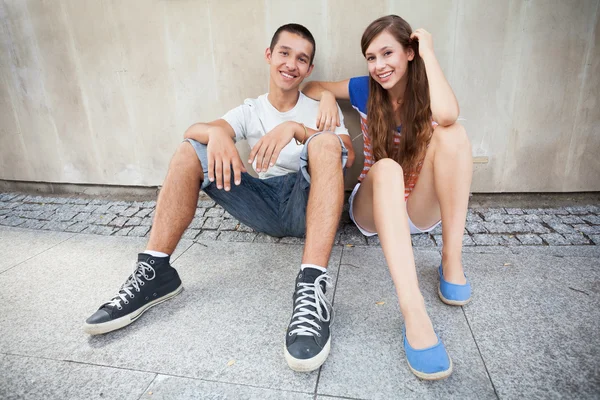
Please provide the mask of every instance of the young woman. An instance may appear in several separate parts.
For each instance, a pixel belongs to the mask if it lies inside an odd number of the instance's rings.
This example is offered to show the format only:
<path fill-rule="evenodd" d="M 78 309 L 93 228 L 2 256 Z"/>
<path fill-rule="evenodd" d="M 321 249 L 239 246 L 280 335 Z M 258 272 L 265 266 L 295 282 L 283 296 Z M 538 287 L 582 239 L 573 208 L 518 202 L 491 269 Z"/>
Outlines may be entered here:
<path fill-rule="evenodd" d="M 408 364 L 413 373 L 423 379 L 443 379 L 452 373 L 452 362 L 431 323 L 419 288 L 411 242 L 410 233 L 429 232 L 442 222 L 443 249 L 439 275 L 438 295 L 445 304 L 464 305 L 471 299 L 471 287 L 464 274 L 461 257 L 462 245 L 472 173 L 472 160 L 470 143 L 463 127 L 456 122 L 459 112 L 457 100 L 440 67 L 433 50 L 431 35 L 423 29 L 412 30 L 409 24 L 399 16 L 391 15 L 377 19 L 369 25 L 362 36 L 361 47 L 367 62 L 369 75 L 338 82 L 310 82 L 302 91 L 308 96 L 321 101 L 318 128 L 331 131 L 339 122 L 335 99 L 349 99 L 360 115 L 364 144 L 364 168 L 350 198 L 350 216 L 362 233 L 368 236 L 378 234 L 385 257 L 398 295 L 400 308 L 405 320 L 404 345 Z"/>

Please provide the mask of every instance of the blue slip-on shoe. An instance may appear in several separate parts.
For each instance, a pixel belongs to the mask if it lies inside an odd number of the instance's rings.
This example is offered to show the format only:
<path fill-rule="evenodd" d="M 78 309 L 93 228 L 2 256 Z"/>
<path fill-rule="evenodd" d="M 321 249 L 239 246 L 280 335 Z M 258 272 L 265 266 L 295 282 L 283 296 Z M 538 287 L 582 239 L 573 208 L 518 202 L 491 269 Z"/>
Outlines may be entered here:
<path fill-rule="evenodd" d="M 410 370 L 419 378 L 425 380 L 438 380 L 446 378 L 452 373 L 452 362 L 443 344 L 439 338 L 437 343 L 430 347 L 423 349 L 413 349 L 408 342 L 406 335 L 406 331 L 404 329 L 404 346 L 406 357 Z"/>
<path fill-rule="evenodd" d="M 471 286 L 469 281 L 467 280 L 466 284 L 461 285 L 448 282 L 444 280 L 442 264 L 439 265 L 439 279 L 440 277 L 438 292 L 440 298 L 445 304 L 460 306 L 464 305 L 470 302 L 471 298 Z"/>

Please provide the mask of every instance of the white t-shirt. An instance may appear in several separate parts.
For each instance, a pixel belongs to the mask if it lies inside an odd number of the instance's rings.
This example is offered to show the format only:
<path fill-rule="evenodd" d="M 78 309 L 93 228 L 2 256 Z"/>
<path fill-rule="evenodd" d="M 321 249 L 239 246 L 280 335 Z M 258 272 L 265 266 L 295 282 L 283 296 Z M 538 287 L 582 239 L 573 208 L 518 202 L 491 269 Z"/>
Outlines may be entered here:
<path fill-rule="evenodd" d="M 316 129 L 316 120 L 318 112 L 319 102 L 311 99 L 300 92 L 297 104 L 290 110 L 286 112 L 279 112 L 269 101 L 266 94 L 262 95 L 255 99 L 246 99 L 243 104 L 227 112 L 222 118 L 233 128 L 237 140 L 247 140 L 251 148 L 267 133 L 283 122 L 292 121 L 304 124 L 307 128 Z M 275 165 L 264 172 L 259 173 L 259 178 L 263 179 L 298 172 L 300 165 L 300 156 L 304 145 L 297 145 L 293 138 L 281 151 Z M 338 105 L 341 126 L 336 128 L 334 133 L 349 135 L 344 125 L 342 112 Z M 256 169 L 256 160 L 252 165 Z"/>

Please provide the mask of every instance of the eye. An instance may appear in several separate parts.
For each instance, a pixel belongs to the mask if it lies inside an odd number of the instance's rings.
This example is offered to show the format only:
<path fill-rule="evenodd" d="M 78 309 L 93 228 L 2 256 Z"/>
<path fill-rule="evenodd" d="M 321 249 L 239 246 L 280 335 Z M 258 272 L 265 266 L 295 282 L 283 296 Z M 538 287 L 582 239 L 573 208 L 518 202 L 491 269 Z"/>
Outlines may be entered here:
<path fill-rule="evenodd" d="M 367 59 L 368 63 L 369 62 L 374 60 L 374 57 L 372 56 L 368 56 Z"/>
<path fill-rule="evenodd" d="M 392 54 L 392 52 L 390 51 L 386 51 L 384 54 L 384 56 L 387 56 Z"/>
<path fill-rule="evenodd" d="M 305 63 L 307 63 L 307 60 L 304 58 L 300 58 L 300 62 Z"/>
<path fill-rule="evenodd" d="M 287 56 L 288 54 L 289 53 L 285 51 L 281 51 L 280 54 L 284 56 Z"/>

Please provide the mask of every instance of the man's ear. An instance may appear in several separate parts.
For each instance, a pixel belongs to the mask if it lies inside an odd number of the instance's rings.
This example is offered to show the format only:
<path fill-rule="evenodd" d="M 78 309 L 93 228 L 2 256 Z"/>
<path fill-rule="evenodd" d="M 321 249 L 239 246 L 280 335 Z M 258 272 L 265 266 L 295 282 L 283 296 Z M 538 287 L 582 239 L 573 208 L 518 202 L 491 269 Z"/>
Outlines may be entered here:
<path fill-rule="evenodd" d="M 272 55 L 270 47 L 267 47 L 265 51 L 265 58 L 268 64 L 270 64 L 271 59 L 271 55 Z"/>
<path fill-rule="evenodd" d="M 311 74 L 314 68 L 314 64 L 311 64 L 310 67 L 309 67 L 306 75 L 305 78 L 308 78 Z"/>

